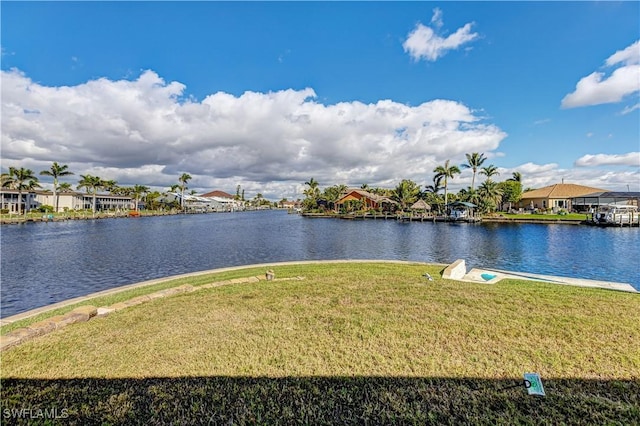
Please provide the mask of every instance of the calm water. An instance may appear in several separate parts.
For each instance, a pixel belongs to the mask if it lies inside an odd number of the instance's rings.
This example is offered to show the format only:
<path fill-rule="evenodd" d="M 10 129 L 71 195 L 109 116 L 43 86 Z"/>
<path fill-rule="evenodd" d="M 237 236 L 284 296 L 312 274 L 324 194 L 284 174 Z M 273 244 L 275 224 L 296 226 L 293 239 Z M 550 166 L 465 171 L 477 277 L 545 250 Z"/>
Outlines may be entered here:
<path fill-rule="evenodd" d="M 393 220 L 375 220 L 355 221 L 331 219 L 310 219 L 280 211 L 257 212 L 85 221 L 72 221 L 3 226 L 0 230 L 1 268 L 1 317 L 7 316 L 81 295 L 150 279 L 222 267 L 291 260 L 347 259 L 393 259 L 448 263 L 464 257 L 468 268 L 480 266 L 517 271 L 627 282 L 639 289 L 640 229 L 599 228 L 582 226 L 519 224 L 481 224 L 399 223 Z"/>

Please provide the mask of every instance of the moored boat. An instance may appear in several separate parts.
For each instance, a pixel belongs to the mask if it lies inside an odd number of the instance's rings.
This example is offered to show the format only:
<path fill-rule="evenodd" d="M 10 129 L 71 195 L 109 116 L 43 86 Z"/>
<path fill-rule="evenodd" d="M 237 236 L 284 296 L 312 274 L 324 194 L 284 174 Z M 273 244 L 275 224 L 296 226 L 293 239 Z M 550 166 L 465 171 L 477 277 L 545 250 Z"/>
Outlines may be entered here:
<path fill-rule="evenodd" d="M 592 221 L 596 224 L 601 225 L 619 225 L 617 226 L 630 225 L 637 226 L 640 222 L 640 217 L 638 207 L 633 205 L 629 205 L 607 204 L 609 205 L 600 206 L 597 211 L 593 213 Z"/>

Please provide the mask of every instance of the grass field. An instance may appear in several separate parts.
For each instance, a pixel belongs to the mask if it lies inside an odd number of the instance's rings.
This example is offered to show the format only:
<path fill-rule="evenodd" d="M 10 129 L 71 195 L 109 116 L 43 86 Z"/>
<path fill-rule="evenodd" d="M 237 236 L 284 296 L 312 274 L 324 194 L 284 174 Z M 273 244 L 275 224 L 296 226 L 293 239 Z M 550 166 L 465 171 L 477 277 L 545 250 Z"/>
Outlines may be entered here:
<path fill-rule="evenodd" d="M 63 410 L 65 423 L 86 424 L 230 424 L 545 424 L 639 424 L 640 420 L 640 299 L 636 294 L 509 280 L 495 285 L 469 284 L 439 279 L 441 266 L 383 263 L 329 264 L 276 266 L 276 277 L 305 276 L 303 281 L 273 281 L 205 289 L 147 303 L 51 333 L 2 353 L 0 416 L 22 408 Z M 530 397 L 521 384 L 524 372 L 540 372 L 548 396 Z M 197 285 L 224 277 L 198 277 Z M 429 281 L 422 276 L 427 271 L 436 279 Z M 11 422 L 27 419 L 10 415 Z M 246 277 L 260 272 L 246 270 Z"/>

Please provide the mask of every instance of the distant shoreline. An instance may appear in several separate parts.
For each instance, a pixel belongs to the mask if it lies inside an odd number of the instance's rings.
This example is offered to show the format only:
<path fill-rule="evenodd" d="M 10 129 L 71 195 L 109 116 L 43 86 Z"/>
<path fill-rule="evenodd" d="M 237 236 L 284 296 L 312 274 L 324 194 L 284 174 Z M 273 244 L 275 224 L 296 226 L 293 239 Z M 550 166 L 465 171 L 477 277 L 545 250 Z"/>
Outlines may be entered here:
<path fill-rule="evenodd" d="M 438 222 L 455 223 L 459 222 L 476 223 L 492 223 L 547 224 L 582 225 L 604 227 L 617 225 L 598 225 L 588 220 L 585 214 L 585 219 L 553 218 L 546 219 L 540 218 L 531 218 L 496 216 L 488 216 L 476 217 L 459 221 L 452 221 L 446 217 L 427 214 L 428 215 L 362 214 L 309 213 L 301 213 L 300 215 L 306 218 L 323 218 L 353 220 L 395 220 L 407 222 Z M 136 219 L 147 217 L 223 213 L 236 213 L 245 211 L 197 212 L 186 213 L 180 212 L 140 211 L 138 215 L 132 216 L 129 212 L 107 213 L 97 213 L 93 215 L 89 213 L 79 213 L 53 216 L 45 213 L 23 217 L 3 215 L 0 219 L 0 225 L 15 225 L 27 223 L 72 221 L 79 220 L 118 219 Z M 630 227 L 639 227 L 636 223 Z"/>
<path fill-rule="evenodd" d="M 600 225 L 590 222 L 587 218 L 583 219 L 565 219 L 551 218 L 547 219 L 535 218 L 486 217 L 477 217 L 470 220 L 453 221 L 443 216 L 435 216 L 431 215 L 425 216 L 399 216 L 390 214 L 386 215 L 372 215 L 368 214 L 362 215 L 335 214 L 315 213 L 302 213 L 302 216 L 309 218 L 329 218 L 351 220 L 395 220 L 413 222 L 428 222 L 451 223 L 467 222 L 470 223 L 507 223 L 511 224 L 515 223 L 530 224 L 545 224 L 582 225 L 603 227 L 605 225 Z M 638 227 L 635 224 L 631 226 Z"/>

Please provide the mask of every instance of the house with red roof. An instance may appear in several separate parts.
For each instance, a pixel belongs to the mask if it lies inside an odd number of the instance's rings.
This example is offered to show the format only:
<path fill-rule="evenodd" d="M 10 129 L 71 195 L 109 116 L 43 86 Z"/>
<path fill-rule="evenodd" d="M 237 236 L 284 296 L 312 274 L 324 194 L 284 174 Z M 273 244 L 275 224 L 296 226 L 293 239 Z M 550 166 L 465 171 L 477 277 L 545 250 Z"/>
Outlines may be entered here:
<path fill-rule="evenodd" d="M 235 198 L 234 196 L 230 194 L 220 190 L 215 190 L 201 195 L 201 197 L 210 198 L 216 197 L 217 198 L 224 198 L 232 200 L 236 199 Z"/>

